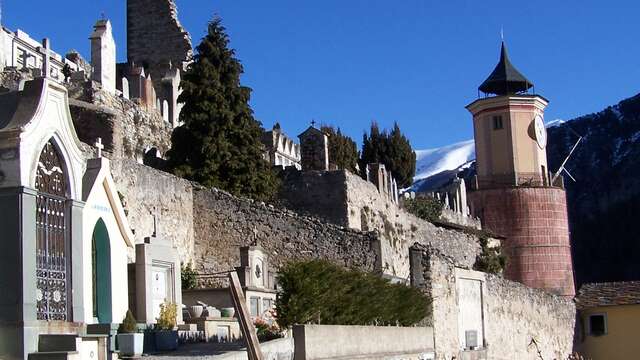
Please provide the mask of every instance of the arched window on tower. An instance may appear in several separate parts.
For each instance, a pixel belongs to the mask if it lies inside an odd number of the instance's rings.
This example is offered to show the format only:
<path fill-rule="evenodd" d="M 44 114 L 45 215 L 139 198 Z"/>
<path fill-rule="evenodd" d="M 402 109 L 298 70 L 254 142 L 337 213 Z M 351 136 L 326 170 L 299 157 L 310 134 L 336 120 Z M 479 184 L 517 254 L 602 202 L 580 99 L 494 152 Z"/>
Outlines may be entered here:
<path fill-rule="evenodd" d="M 38 192 L 36 210 L 36 225 L 37 229 L 36 242 L 36 269 L 37 319 L 48 321 L 70 321 L 70 254 L 69 247 L 70 235 L 68 217 L 67 201 L 69 197 L 69 186 L 67 178 L 67 171 L 62 157 L 51 138 L 44 147 L 39 158 L 36 171 L 36 188 Z"/>

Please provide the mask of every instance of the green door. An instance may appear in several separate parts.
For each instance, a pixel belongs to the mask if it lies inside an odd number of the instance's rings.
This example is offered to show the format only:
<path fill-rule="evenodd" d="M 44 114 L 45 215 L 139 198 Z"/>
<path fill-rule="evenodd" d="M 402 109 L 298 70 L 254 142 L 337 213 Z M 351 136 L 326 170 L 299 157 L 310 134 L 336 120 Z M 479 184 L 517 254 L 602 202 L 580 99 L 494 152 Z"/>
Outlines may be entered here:
<path fill-rule="evenodd" d="M 99 219 L 95 226 L 92 239 L 92 254 L 93 312 L 93 316 L 97 319 L 98 323 L 112 323 L 111 304 L 111 270 L 109 236 L 105 225 L 102 219 Z"/>

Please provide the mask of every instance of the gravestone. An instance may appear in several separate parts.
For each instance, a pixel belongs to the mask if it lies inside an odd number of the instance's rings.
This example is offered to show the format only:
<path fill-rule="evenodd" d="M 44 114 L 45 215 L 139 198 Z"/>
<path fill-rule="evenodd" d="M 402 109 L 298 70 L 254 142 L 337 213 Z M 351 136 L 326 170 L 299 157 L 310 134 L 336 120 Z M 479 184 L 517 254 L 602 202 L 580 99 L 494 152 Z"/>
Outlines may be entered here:
<path fill-rule="evenodd" d="M 129 84 L 129 82 L 126 77 L 124 77 L 121 79 L 122 83 L 122 97 L 125 99 L 130 99 Z"/>
<path fill-rule="evenodd" d="M 114 94 L 116 87 L 116 47 L 112 32 L 111 24 L 109 20 L 101 19 L 95 24 L 93 33 L 90 35 L 91 45 L 91 64 L 93 68 L 92 80 L 99 82 L 104 90 Z"/>
<path fill-rule="evenodd" d="M 135 280 L 135 287 L 136 317 L 140 322 L 155 323 L 159 315 L 160 305 L 165 302 L 174 303 L 178 305 L 177 322 L 182 324 L 182 315 L 181 268 L 177 250 L 170 241 L 155 237 L 146 237 L 144 242 L 136 245 Z"/>
<path fill-rule="evenodd" d="M 165 122 L 169 122 L 170 121 L 169 114 L 169 105 L 166 99 L 162 101 L 162 106 L 161 111 L 162 109 L 162 115 L 163 119 Z"/>
<path fill-rule="evenodd" d="M 169 121 L 173 127 L 178 126 L 179 119 L 180 107 L 177 100 L 181 92 L 180 87 L 181 77 L 180 68 L 170 66 L 169 69 L 162 80 L 162 92 L 165 99 L 167 99 L 169 107 L 168 116 Z"/>

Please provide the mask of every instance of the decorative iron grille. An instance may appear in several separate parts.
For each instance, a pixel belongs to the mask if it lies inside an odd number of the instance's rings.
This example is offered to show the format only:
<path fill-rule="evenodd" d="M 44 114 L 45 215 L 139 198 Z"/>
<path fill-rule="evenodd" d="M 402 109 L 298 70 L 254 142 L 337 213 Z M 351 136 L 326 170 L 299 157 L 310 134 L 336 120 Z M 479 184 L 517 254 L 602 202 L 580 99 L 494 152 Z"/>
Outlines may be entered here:
<path fill-rule="evenodd" d="M 70 298 L 69 253 L 69 229 L 67 219 L 67 198 L 68 190 L 64 162 L 51 140 L 45 146 L 39 158 L 36 177 L 36 188 L 38 192 L 36 203 L 36 226 L 37 230 L 36 263 L 37 320 L 56 321 L 69 321 Z"/>

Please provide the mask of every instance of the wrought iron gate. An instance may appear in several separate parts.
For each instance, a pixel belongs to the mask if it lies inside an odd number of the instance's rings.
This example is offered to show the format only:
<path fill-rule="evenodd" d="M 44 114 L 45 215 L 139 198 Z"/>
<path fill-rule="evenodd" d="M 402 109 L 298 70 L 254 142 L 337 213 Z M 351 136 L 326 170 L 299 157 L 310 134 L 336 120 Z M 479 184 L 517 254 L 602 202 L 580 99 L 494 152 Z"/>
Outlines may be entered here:
<path fill-rule="evenodd" d="M 36 207 L 36 220 L 37 234 L 36 259 L 37 319 L 49 321 L 70 321 L 70 289 L 69 228 L 67 202 L 68 190 L 64 162 L 54 145 L 49 141 L 45 146 L 40 156 L 36 178 L 36 187 L 38 191 Z"/>

